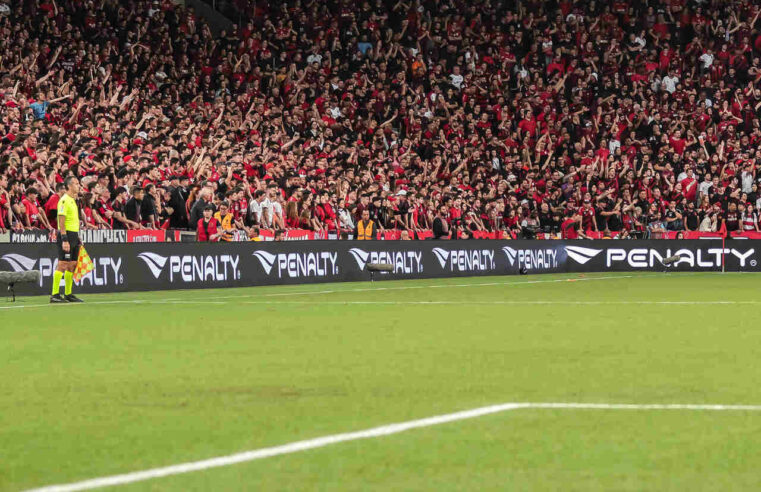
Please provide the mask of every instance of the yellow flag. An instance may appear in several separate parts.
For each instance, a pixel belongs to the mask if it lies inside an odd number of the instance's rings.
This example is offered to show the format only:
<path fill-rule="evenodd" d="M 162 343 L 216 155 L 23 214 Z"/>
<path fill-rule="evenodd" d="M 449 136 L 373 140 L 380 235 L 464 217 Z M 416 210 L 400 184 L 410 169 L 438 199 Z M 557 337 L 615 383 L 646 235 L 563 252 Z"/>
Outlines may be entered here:
<path fill-rule="evenodd" d="M 78 282 L 88 273 L 94 269 L 94 266 L 92 261 L 85 249 L 84 246 L 80 246 L 78 258 L 74 273 L 73 274 L 73 279 Z"/>

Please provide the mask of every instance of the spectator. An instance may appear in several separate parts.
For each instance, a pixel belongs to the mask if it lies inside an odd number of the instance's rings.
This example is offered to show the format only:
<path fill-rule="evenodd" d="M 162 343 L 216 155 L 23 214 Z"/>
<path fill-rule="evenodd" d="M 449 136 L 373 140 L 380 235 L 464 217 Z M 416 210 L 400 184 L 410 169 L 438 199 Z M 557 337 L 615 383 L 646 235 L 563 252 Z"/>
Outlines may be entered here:
<path fill-rule="evenodd" d="M 582 218 L 579 214 L 569 211 L 567 214 L 566 218 L 561 225 L 562 239 L 571 239 L 585 238 L 584 232 L 580 229 Z"/>
<path fill-rule="evenodd" d="M 223 241 L 233 241 L 236 230 L 236 226 L 234 216 L 234 214 L 229 211 L 229 206 L 228 202 L 223 202 L 219 204 L 219 209 L 213 216 L 219 226 L 218 228 L 221 229 L 220 239 Z"/>
<path fill-rule="evenodd" d="M 148 183 L 144 189 L 143 198 L 140 209 L 141 223 L 150 229 L 157 229 L 159 224 L 158 220 L 159 214 L 157 207 L 157 203 L 160 203 L 160 199 L 158 196 L 158 190 L 152 183 Z"/>
<path fill-rule="evenodd" d="M 676 90 L 679 82 L 679 78 L 675 75 L 673 71 L 669 71 L 668 75 L 664 77 L 661 82 L 662 88 L 670 94 L 673 94 Z"/>
<path fill-rule="evenodd" d="M 65 191 L 65 187 L 63 183 L 57 183 L 55 189 L 55 193 L 52 193 L 46 202 L 44 207 L 46 216 L 50 225 L 57 224 L 57 211 L 58 201 Z"/>
<path fill-rule="evenodd" d="M 262 227 L 267 227 L 270 223 L 270 203 L 266 196 L 265 190 L 257 190 L 254 194 L 254 198 L 250 203 L 250 212 L 255 223 Z"/>
<path fill-rule="evenodd" d="M 182 175 L 184 176 L 179 176 L 178 185 L 171 189 L 170 194 L 169 204 L 172 209 L 172 213 L 170 215 L 170 227 L 174 229 L 184 229 L 188 227 L 188 217 L 185 204 L 189 196 L 188 183 L 189 185 L 189 177 Z"/>
<path fill-rule="evenodd" d="M 191 224 L 197 224 L 207 207 L 211 206 L 212 212 L 214 209 L 210 202 L 211 198 L 211 192 L 206 188 L 201 188 L 198 192 L 198 199 L 194 202 L 190 211 L 190 217 L 189 219 Z"/>
<path fill-rule="evenodd" d="M 212 215 L 214 211 L 214 207 L 210 205 L 207 205 L 203 212 L 203 216 L 197 223 L 197 241 L 202 242 L 217 242 L 224 233 L 218 230 L 218 221 Z"/>
<path fill-rule="evenodd" d="M 125 219 L 135 228 L 142 228 L 142 222 L 143 218 L 142 207 L 143 199 L 145 195 L 144 189 L 138 186 L 134 186 L 131 191 L 131 198 L 129 198 L 123 208 L 123 214 Z"/>
<path fill-rule="evenodd" d="M 263 241 L 263 239 L 260 234 L 260 229 L 258 226 L 254 226 L 249 229 L 249 240 L 251 241 L 258 242 Z"/>
<path fill-rule="evenodd" d="M 585 231 L 599 231 L 597 223 L 597 216 L 595 208 L 591 204 L 591 198 L 587 196 L 584 200 L 582 208 L 579 210 L 579 214 L 582 220 L 582 229 Z"/>
<path fill-rule="evenodd" d="M 352 230 L 355 228 L 353 218 L 350 211 L 346 208 L 345 203 L 346 203 L 345 199 L 338 199 L 338 211 L 337 215 L 339 228 L 342 230 Z"/>
<path fill-rule="evenodd" d="M 357 225 L 354 231 L 354 238 L 357 240 L 372 240 L 376 238 L 376 223 L 370 217 L 370 211 L 366 209 L 362 211 L 362 217 L 357 223 Z"/>
<path fill-rule="evenodd" d="M 688 203 L 686 213 L 685 211 L 684 218 L 685 230 L 690 231 L 698 231 L 700 224 L 700 217 L 698 213 L 695 209 L 695 203 Z"/>
<path fill-rule="evenodd" d="M 276 187 L 270 187 L 268 190 L 268 200 L 270 204 L 269 210 L 271 222 L 270 226 L 276 230 L 283 229 L 285 226 L 284 212 L 282 202 L 282 196 L 278 191 Z"/>
<path fill-rule="evenodd" d="M 699 227 L 699 232 L 717 232 L 718 228 L 717 224 L 718 214 L 716 213 L 706 213 Z"/>
<path fill-rule="evenodd" d="M 450 225 L 448 221 L 448 217 L 449 211 L 446 205 L 442 205 L 439 209 L 438 213 L 433 221 L 433 231 L 434 239 L 450 239 Z"/>
<path fill-rule="evenodd" d="M 669 203 L 667 211 L 665 212 L 665 216 L 666 229 L 669 231 L 678 231 L 683 230 L 683 217 L 679 210 L 676 209 L 676 203 L 673 201 Z"/>
<path fill-rule="evenodd" d="M 72 97 L 72 95 L 67 95 L 48 101 L 44 100 L 46 99 L 45 94 L 41 92 L 38 95 L 37 101 L 36 101 L 28 106 L 35 120 L 44 120 L 47 115 L 47 111 L 50 106 L 51 105 L 60 101 L 68 99 Z"/>
<path fill-rule="evenodd" d="M 285 215 L 286 215 L 285 222 L 287 228 L 295 228 L 299 227 L 300 221 L 298 206 L 297 202 L 291 201 L 286 204 Z"/>
<path fill-rule="evenodd" d="M 95 200 L 94 206 L 102 220 L 103 228 L 113 229 L 117 227 L 117 224 L 113 207 L 110 200 L 110 193 L 107 188 L 101 188 L 100 194 L 99 198 Z"/>
<path fill-rule="evenodd" d="M 535 239 L 538 230 L 540 226 L 540 223 L 537 211 L 534 210 L 530 212 L 528 216 L 524 218 L 521 222 L 521 232 L 523 237 L 529 239 Z"/>
<path fill-rule="evenodd" d="M 749 203 L 741 213 L 742 232 L 761 232 L 761 230 L 759 227 L 759 218 L 757 213 L 755 212 L 753 204 Z"/>
<path fill-rule="evenodd" d="M 740 221 L 741 213 L 734 202 L 730 202 L 726 214 L 725 220 L 726 228 L 727 232 L 735 232 L 740 230 Z"/>
<path fill-rule="evenodd" d="M 120 187 L 115 190 L 116 197 L 111 204 L 111 208 L 113 209 L 113 216 L 116 220 L 114 223 L 116 229 L 128 229 L 133 230 L 141 228 L 140 223 L 127 218 L 126 204 L 129 203 L 127 190 L 123 187 Z M 140 215 L 139 211 L 132 211 L 132 203 L 130 206 L 130 213 L 134 216 L 138 216 Z M 133 193 L 137 190 L 137 186 L 133 191 Z M 140 207 L 136 202 L 135 206 Z"/>
<path fill-rule="evenodd" d="M 652 239 L 661 239 L 664 237 L 666 230 L 666 225 L 661 219 L 661 213 L 656 211 L 649 223 L 648 226 L 649 237 Z"/>
<path fill-rule="evenodd" d="M 40 212 L 37 200 L 38 194 L 36 188 L 32 187 L 27 189 L 26 196 L 21 203 L 24 212 L 23 219 L 24 225 L 29 228 L 42 228 L 51 229 L 50 224 L 48 223 L 46 215 Z"/>
<path fill-rule="evenodd" d="M 81 213 L 85 229 L 90 229 L 109 228 L 108 224 L 105 219 L 101 217 L 97 209 L 96 200 L 96 196 L 90 192 L 86 192 L 82 201 Z"/>

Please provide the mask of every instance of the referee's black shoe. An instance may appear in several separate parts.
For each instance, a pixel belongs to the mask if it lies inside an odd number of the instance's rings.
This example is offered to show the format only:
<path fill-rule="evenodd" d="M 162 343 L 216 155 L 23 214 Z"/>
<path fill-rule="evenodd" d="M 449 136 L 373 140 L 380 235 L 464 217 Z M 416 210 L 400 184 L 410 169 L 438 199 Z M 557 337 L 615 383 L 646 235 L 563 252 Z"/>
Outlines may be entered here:
<path fill-rule="evenodd" d="M 64 297 L 59 294 L 55 294 L 50 297 L 50 303 L 64 303 L 68 302 Z"/>
<path fill-rule="evenodd" d="M 71 294 L 69 295 L 64 296 L 65 301 L 72 303 L 78 303 L 85 302 L 72 294 Z"/>

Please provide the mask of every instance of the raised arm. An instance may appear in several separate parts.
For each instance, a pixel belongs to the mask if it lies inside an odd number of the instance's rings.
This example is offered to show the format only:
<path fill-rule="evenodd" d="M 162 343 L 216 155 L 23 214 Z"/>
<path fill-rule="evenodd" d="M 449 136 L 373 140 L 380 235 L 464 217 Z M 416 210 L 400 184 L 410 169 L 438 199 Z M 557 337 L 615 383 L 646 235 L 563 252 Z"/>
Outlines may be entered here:
<path fill-rule="evenodd" d="M 35 83 L 35 85 L 36 87 L 40 85 L 46 81 L 46 80 L 52 76 L 53 72 L 54 71 L 49 71 L 46 75 L 38 79 Z"/>

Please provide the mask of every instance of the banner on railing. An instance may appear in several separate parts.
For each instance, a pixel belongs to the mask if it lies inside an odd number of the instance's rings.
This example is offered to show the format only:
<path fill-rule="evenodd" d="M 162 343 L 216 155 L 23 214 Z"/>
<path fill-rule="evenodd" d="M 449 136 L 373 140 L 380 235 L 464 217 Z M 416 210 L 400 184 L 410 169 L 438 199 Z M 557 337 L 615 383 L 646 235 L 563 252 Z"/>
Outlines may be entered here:
<path fill-rule="evenodd" d="M 87 229 L 79 231 L 79 236 L 84 243 L 124 243 L 128 242 L 128 233 L 133 231 L 105 229 Z M 10 233 L 12 243 L 51 243 L 55 242 L 55 236 L 56 232 L 51 230 L 32 229 L 30 230 L 14 231 Z"/>
<path fill-rule="evenodd" d="M 133 243 L 148 243 L 165 242 L 167 231 L 161 229 L 157 230 L 130 230 L 126 231 L 126 242 Z"/>
<path fill-rule="evenodd" d="M 325 231 L 320 231 L 318 232 L 301 229 L 288 229 L 283 231 L 283 241 L 317 240 L 338 239 L 335 234 L 330 235 Z M 275 234 L 273 230 L 262 229 L 259 233 L 260 236 L 263 240 L 268 241 L 274 240 Z M 249 240 L 246 236 L 243 240 Z"/>
<path fill-rule="evenodd" d="M 761 271 L 759 265 L 761 242 L 754 240 L 703 241 L 699 240 L 671 241 L 495 241 L 464 240 L 460 241 L 354 241 L 284 242 L 87 244 L 95 269 L 80 281 L 79 292 L 100 292 L 250 286 L 259 285 L 368 280 L 371 276 L 366 267 L 372 263 L 392 264 L 392 272 L 376 274 L 378 279 L 437 278 L 461 276 L 573 272 L 638 271 L 664 270 L 663 260 L 675 256 L 679 258 L 668 268 L 679 271 Z M 21 287 L 24 293 L 44 294 L 48 292 L 57 261 L 55 245 L 31 242 L 27 244 L 0 244 L 0 270 L 20 271 L 37 270 L 41 273 L 40 285 Z"/>
<path fill-rule="evenodd" d="M 751 231 L 739 231 L 731 233 L 731 237 L 737 239 L 754 239 L 756 240 L 761 239 L 761 232 Z"/>
<path fill-rule="evenodd" d="M 128 230 L 108 229 L 98 229 L 96 230 L 83 230 L 79 233 L 81 240 L 85 243 L 126 243 L 128 240 Z"/>
<path fill-rule="evenodd" d="M 12 231 L 11 234 L 11 243 L 51 243 L 50 231 L 37 229 L 30 229 L 32 230 Z"/>

